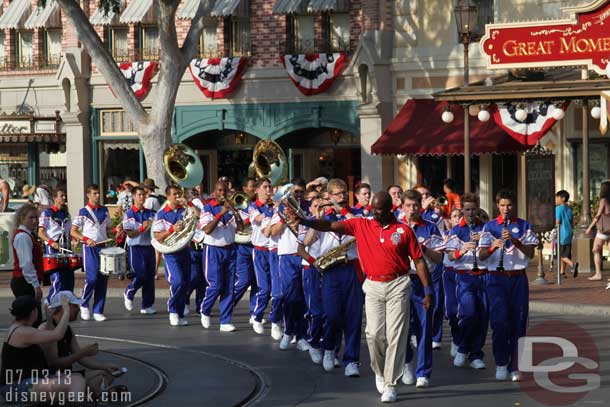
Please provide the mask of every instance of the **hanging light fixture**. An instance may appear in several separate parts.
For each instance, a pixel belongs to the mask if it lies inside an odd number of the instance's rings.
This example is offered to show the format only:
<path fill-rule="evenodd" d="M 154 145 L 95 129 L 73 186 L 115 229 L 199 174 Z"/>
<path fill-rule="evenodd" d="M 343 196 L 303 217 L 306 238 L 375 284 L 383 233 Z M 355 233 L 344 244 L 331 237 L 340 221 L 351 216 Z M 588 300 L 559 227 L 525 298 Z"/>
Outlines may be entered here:
<path fill-rule="evenodd" d="M 597 101 L 596 103 L 595 101 L 595 105 L 591 108 L 591 112 L 590 113 L 592 118 L 598 120 L 596 119 L 600 119 L 601 115 L 601 109 Z"/>
<path fill-rule="evenodd" d="M 486 105 L 482 105 L 481 104 L 480 109 L 477 115 L 478 119 L 482 122 L 486 122 L 489 121 L 490 117 L 491 117 Z"/>
<path fill-rule="evenodd" d="M 521 104 L 519 104 L 517 109 L 515 112 L 515 117 L 517 121 L 523 122 L 527 119 L 528 113 L 525 109 L 525 105 Z"/>
<path fill-rule="evenodd" d="M 448 104 L 445 108 L 445 110 L 442 114 L 441 118 L 444 123 L 449 123 L 453 122 L 454 118 L 454 114 L 451 111 L 449 106 Z"/>

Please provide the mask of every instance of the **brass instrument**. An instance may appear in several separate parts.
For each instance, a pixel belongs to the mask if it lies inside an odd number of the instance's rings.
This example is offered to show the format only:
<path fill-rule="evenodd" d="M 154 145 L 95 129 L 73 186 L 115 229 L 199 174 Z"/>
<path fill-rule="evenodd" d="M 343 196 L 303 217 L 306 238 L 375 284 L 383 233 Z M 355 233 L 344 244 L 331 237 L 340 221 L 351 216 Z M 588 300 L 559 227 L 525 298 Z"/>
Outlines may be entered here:
<path fill-rule="evenodd" d="M 250 199 L 245 193 L 241 192 L 237 192 L 233 194 L 232 194 L 229 199 L 230 202 L 232 207 L 237 210 L 241 210 L 245 211 L 248 207 L 251 201 Z"/>
<path fill-rule="evenodd" d="M 276 186 L 281 184 L 286 181 L 288 167 L 285 153 L 277 143 L 271 140 L 260 140 L 255 146 L 253 154 L 253 168 L 257 177 L 262 178 L 264 177 L 269 178 L 272 186 Z"/>
<path fill-rule="evenodd" d="M 329 250 L 322 255 L 317 258 L 314 265 L 320 273 L 322 273 L 331 268 L 339 264 L 344 264 L 348 262 L 347 254 L 348 250 L 356 243 L 356 238 L 352 238 Z"/>
<path fill-rule="evenodd" d="M 193 188 L 201 182 L 204 174 L 202 164 L 196 152 L 189 147 L 183 144 L 173 144 L 164 152 L 163 157 L 164 166 L 167 176 L 181 188 Z M 151 230 L 151 244 L 157 251 L 163 254 L 167 254 L 176 252 L 182 249 L 191 242 L 195 234 L 199 218 L 191 207 L 187 206 L 183 215 L 183 219 L 179 223 L 183 225 L 183 229 L 179 232 L 174 232 L 161 243 L 156 239 L 152 227 Z"/>
<path fill-rule="evenodd" d="M 448 204 L 448 200 L 446 196 L 442 195 L 439 196 L 431 201 L 430 206 L 434 207 L 439 208 L 443 206 L 447 206 Z"/>
<path fill-rule="evenodd" d="M 245 193 L 241 192 L 236 192 L 229 197 L 229 202 L 234 211 L 234 216 L 240 216 L 238 212 L 239 210 L 246 211 L 251 201 Z M 250 244 L 252 231 L 251 225 L 244 225 L 244 229 L 241 231 L 237 231 L 235 237 L 235 243 L 240 244 Z"/>
<path fill-rule="evenodd" d="M 304 219 L 307 217 L 301 208 L 300 205 L 292 195 L 294 184 L 288 183 L 279 188 L 272 198 L 274 202 L 279 203 L 283 203 L 287 207 L 291 209 L 299 218 Z M 289 221 L 283 213 L 278 209 L 278 214 L 296 238 L 299 240 L 298 229 L 295 229 L 293 225 L 291 225 Z"/>

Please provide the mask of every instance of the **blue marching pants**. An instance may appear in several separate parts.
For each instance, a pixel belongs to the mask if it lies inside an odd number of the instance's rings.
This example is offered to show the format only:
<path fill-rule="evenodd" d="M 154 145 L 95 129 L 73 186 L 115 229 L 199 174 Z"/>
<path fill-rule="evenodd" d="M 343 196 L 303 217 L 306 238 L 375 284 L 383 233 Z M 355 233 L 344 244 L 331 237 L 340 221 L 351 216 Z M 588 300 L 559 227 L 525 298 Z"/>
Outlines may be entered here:
<path fill-rule="evenodd" d="M 284 315 L 285 335 L 295 336 L 300 339 L 305 337 L 306 327 L 304 316 L 305 314 L 305 304 L 302 283 L 302 273 L 301 256 L 289 254 L 279 256 L 280 260 L 280 278 L 284 303 Z"/>
<path fill-rule="evenodd" d="M 284 317 L 284 302 L 279 267 L 279 257 L 276 250 L 269 250 L 269 266 L 271 278 L 271 309 L 269 318 L 272 323 L 280 323 Z"/>
<path fill-rule="evenodd" d="M 156 273 L 155 266 L 155 253 L 152 246 L 128 246 L 128 257 L 130 268 L 134 273 L 134 277 L 128 286 L 125 291 L 125 295 L 129 300 L 133 301 L 135 294 L 138 289 L 142 288 L 142 296 L 141 309 L 149 308 L 155 303 L 155 284 L 154 277 Z"/>
<path fill-rule="evenodd" d="M 442 278 L 440 278 L 433 282 L 433 286 L 435 294 L 435 299 L 433 311 L 432 330 L 432 341 L 440 343 L 442 342 L 443 324 L 445 311 L 444 310 L 444 288 Z"/>
<path fill-rule="evenodd" d="M 55 272 L 50 275 L 51 285 L 47 298 L 48 302 L 50 302 L 52 297 L 58 292 L 66 290 L 72 292 L 74 289 L 74 271 L 66 267 L 65 269 L 61 270 Z M 59 253 L 59 251 L 50 246 L 45 244 L 45 254 L 55 254 Z"/>
<path fill-rule="evenodd" d="M 170 285 L 170 296 L 168 300 L 168 312 L 178 314 L 179 318 L 184 318 L 184 311 L 186 300 L 186 296 L 190 278 L 190 249 L 186 248 L 178 252 L 163 255 L 164 262 L 167 281 Z"/>
<path fill-rule="evenodd" d="M 460 333 L 457 314 L 458 314 L 457 288 L 456 281 L 456 274 L 454 269 L 446 267 L 442 277 L 444 289 L 445 316 L 448 321 L 453 344 L 459 345 L 460 339 Z"/>
<path fill-rule="evenodd" d="M 205 265 L 204 263 L 206 281 L 208 285 L 201 307 L 201 315 L 210 316 L 215 302 L 219 297 L 220 313 L 220 324 L 227 324 L 231 322 L 233 307 L 234 280 L 236 260 L 236 250 L 234 245 L 223 247 L 219 247 L 206 245 L 204 251 Z"/>
<path fill-rule="evenodd" d="M 108 276 L 103 275 L 99 273 L 100 263 L 100 255 L 101 247 L 90 247 L 84 244 L 83 251 L 83 263 L 85 271 L 85 284 L 83 290 L 82 302 L 81 306 L 87 308 L 88 308 L 90 299 L 93 295 L 93 314 L 103 314 L 105 304 L 108 280 Z"/>
<path fill-rule="evenodd" d="M 321 286 L 321 278 L 317 269 L 313 266 L 303 266 L 302 276 L 303 284 L 303 289 L 307 311 L 306 316 L 307 326 L 306 339 L 311 346 L 316 349 L 320 349 L 320 341 L 322 337 L 323 323 L 323 314 Z M 337 337 L 341 338 L 340 333 Z"/>
<path fill-rule="evenodd" d="M 496 366 L 507 366 L 510 373 L 517 368 L 514 357 L 517 353 L 518 339 L 526 335 L 529 307 L 529 290 L 527 277 L 524 273 L 516 275 L 499 275 L 495 273 L 487 275 L 486 286 L 487 297 L 489 305 L 490 324 L 492 329 L 492 345 Z"/>
<path fill-rule="evenodd" d="M 253 249 L 252 256 L 256 280 L 256 284 L 258 288 L 255 299 L 255 304 L 253 312 L 254 318 L 257 322 L 262 322 L 263 316 L 269 302 L 271 294 L 271 278 L 269 260 L 269 254 L 267 250 L 263 249 Z"/>
<path fill-rule="evenodd" d="M 482 350 L 486 339 L 489 321 L 489 311 L 485 287 L 485 277 L 481 276 L 465 274 L 456 274 L 458 306 L 458 320 L 461 337 L 458 345 L 460 353 L 467 354 L 470 361 L 477 359 L 483 359 L 484 353 Z"/>
<path fill-rule="evenodd" d="M 430 378 L 431 374 L 433 357 L 432 350 L 432 329 L 433 309 L 427 310 L 424 308 L 423 301 L 425 297 L 424 288 L 419 278 L 415 275 L 410 275 L 411 283 L 411 314 L 408 338 L 415 334 L 418 345 L 417 349 L 418 357 L 416 372 L 416 378 L 425 377 Z M 409 339 L 407 342 L 407 349 L 405 363 L 410 363 L 413 359 L 414 353 Z"/>
<path fill-rule="evenodd" d="M 234 306 L 238 303 L 244 295 L 248 288 L 251 286 L 249 298 L 250 316 L 254 315 L 254 310 L 256 303 L 256 293 L 258 289 L 254 268 L 253 259 L 253 246 L 249 244 L 237 244 L 236 271 L 235 270 L 234 301 Z"/>
<path fill-rule="evenodd" d="M 334 351 L 341 342 L 341 332 L 345 339 L 345 348 L 343 354 L 343 362 L 344 366 L 352 362 L 359 362 L 363 305 L 363 296 L 362 287 L 360 283 L 353 264 L 350 263 L 334 267 L 324 273 L 322 280 L 322 302 L 324 314 L 323 343 L 324 349 Z"/>
<path fill-rule="evenodd" d="M 199 310 L 205 294 L 206 282 L 204 276 L 204 267 L 203 250 L 196 250 L 191 247 L 190 254 L 190 277 L 185 302 L 185 306 L 190 306 L 190 298 L 193 292 L 195 292 L 195 309 Z"/>

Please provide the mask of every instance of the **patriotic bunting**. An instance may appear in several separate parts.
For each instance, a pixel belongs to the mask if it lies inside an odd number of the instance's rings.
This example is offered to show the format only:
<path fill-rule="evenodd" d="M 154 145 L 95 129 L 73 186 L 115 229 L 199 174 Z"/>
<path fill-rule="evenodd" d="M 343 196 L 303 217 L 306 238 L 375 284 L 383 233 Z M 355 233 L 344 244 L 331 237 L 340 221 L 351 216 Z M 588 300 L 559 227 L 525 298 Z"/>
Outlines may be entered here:
<path fill-rule="evenodd" d="M 324 54 L 288 55 L 283 56 L 283 63 L 291 80 L 304 95 L 309 96 L 319 94 L 325 92 L 339 75 L 345 66 L 347 58 L 346 53 L 322 53 Z"/>
<path fill-rule="evenodd" d="M 238 85 L 245 67 L 246 59 L 242 57 L 225 57 L 219 58 L 193 59 L 189 65 L 189 69 L 196 84 L 206 97 L 211 98 L 223 98 L 233 91 Z"/>
<path fill-rule="evenodd" d="M 155 72 L 156 63 L 152 61 L 140 61 L 136 62 L 129 62 L 119 63 L 119 67 L 124 76 L 127 80 L 130 86 L 134 92 L 138 100 L 142 99 L 149 93 L 151 86 L 151 79 Z"/>

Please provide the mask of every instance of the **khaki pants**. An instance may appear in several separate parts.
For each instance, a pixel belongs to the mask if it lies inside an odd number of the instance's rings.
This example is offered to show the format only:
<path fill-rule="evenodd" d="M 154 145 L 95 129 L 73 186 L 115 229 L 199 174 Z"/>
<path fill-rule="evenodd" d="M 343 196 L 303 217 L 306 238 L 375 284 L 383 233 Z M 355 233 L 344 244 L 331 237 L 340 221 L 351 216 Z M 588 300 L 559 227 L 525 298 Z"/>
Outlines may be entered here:
<path fill-rule="evenodd" d="M 411 284 L 407 274 L 389 282 L 377 282 L 367 279 L 364 283 L 366 323 L 365 333 L 371 360 L 371 367 L 375 374 L 383 377 L 386 385 L 395 386 L 403 373 L 408 337 L 410 288 Z"/>

